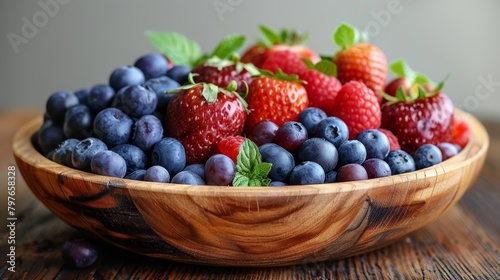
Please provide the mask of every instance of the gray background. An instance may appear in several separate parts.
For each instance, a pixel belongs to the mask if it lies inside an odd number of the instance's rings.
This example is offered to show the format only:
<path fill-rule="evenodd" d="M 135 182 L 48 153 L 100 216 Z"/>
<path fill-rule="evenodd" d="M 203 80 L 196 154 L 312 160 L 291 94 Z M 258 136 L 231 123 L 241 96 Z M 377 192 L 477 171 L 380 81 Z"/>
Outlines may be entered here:
<path fill-rule="evenodd" d="M 73 91 L 83 87 L 90 87 L 98 83 L 106 83 L 110 72 L 117 66 L 133 63 L 136 57 L 154 50 L 143 34 L 145 30 L 174 31 L 184 34 L 200 43 L 204 51 L 210 51 L 223 36 L 233 33 L 240 33 L 248 36 L 247 45 L 258 38 L 257 25 L 263 23 L 275 29 L 285 27 L 310 32 L 308 45 L 322 54 L 331 54 L 337 50 L 331 39 L 332 32 L 339 23 L 345 21 L 361 29 L 371 26 L 371 40 L 385 52 L 389 62 L 404 57 L 414 69 L 424 72 L 434 81 L 438 81 L 447 75 L 452 74 L 445 90 L 457 106 L 479 117 L 500 119 L 499 107 L 500 101 L 500 1 L 494 0 L 467 1 L 463 0 L 439 0 L 313 1 L 216 0 L 194 1 L 134 1 L 114 0 L 106 1 L 88 0 L 84 1 L 70 0 L 38 0 L 34 1 L 3 1 L 0 5 L 0 78 L 0 111 L 22 108 L 44 108 L 47 97 L 54 91 L 63 90 Z M 25 38 L 26 42 L 14 47 L 8 34 L 16 34 Z M 23 30 L 26 20 L 39 26 L 35 32 Z M 50 3 L 51 10 L 46 12 L 40 3 Z"/>

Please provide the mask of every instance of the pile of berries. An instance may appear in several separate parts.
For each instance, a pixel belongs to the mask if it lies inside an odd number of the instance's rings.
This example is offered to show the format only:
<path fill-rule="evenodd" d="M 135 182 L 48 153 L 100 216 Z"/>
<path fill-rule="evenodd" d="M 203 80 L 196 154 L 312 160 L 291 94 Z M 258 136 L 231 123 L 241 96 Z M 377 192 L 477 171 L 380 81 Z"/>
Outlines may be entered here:
<path fill-rule="evenodd" d="M 51 160 L 69 167 L 102 175 L 145 181 L 196 185 L 239 186 L 274 186 L 329 183 L 370 179 L 409 172 L 429 167 L 457 154 L 468 143 L 469 131 L 468 124 L 454 114 L 453 104 L 442 91 L 445 82 L 436 85 L 423 74 L 415 72 L 401 59 L 388 66 L 382 51 L 371 43 L 358 41 L 364 36 L 348 24 L 342 24 L 334 31 L 334 40 L 340 48 L 333 57 L 321 56 L 304 45 L 304 37 L 294 32 L 276 32 L 264 26 L 259 26 L 265 39 L 246 49 L 240 57 L 238 50 L 245 44 L 245 37 L 238 35 L 227 36 L 210 54 L 203 54 L 197 43 L 177 33 L 148 32 L 147 37 L 161 53 L 152 53 L 141 56 L 132 65 L 118 67 L 110 73 L 108 84 L 100 84 L 73 92 L 60 91 L 51 95 L 47 101 L 43 126 L 33 135 L 32 142 L 41 153 Z M 386 84 L 389 68 L 398 77 Z"/>

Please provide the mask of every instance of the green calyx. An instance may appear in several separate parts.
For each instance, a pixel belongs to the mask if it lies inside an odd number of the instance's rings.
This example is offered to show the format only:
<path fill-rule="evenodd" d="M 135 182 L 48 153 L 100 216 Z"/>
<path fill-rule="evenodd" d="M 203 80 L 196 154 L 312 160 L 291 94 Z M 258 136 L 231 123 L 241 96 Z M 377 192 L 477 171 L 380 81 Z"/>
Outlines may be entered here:
<path fill-rule="evenodd" d="M 216 67 L 219 71 L 226 67 L 230 66 L 235 65 L 235 70 L 239 73 L 244 70 L 248 71 L 252 76 L 256 76 L 260 74 L 259 68 L 250 63 L 244 63 L 240 62 L 238 53 L 233 53 L 227 58 L 219 58 L 218 56 L 214 56 L 207 59 L 204 63 L 205 67 L 206 66 Z"/>
<path fill-rule="evenodd" d="M 318 71 L 326 75 L 336 77 L 337 75 L 337 67 L 335 63 L 333 63 L 331 58 L 322 58 L 318 63 L 314 64 L 308 59 L 306 58 L 301 59 L 303 60 L 309 69 L 313 69 Z"/>
<path fill-rule="evenodd" d="M 267 177 L 272 167 L 271 163 L 262 162 L 261 155 L 257 146 L 257 145 L 247 138 L 246 138 L 240 147 L 237 159 L 237 163 L 236 165 L 237 171 L 233 180 L 232 184 L 236 187 L 263 186 L 268 186 L 272 180 Z"/>
<path fill-rule="evenodd" d="M 352 26 L 346 23 L 341 23 L 336 29 L 333 34 L 333 40 L 342 50 L 350 47 L 356 44 L 368 41 L 368 37 L 366 33 L 360 32 Z"/>
<path fill-rule="evenodd" d="M 281 31 L 277 32 L 268 27 L 264 25 L 259 25 L 259 29 L 262 35 L 263 39 L 259 44 L 268 47 L 279 44 L 292 45 L 300 45 L 304 43 L 308 38 L 308 33 L 300 34 L 297 32 L 292 30 L 282 29 Z"/>
<path fill-rule="evenodd" d="M 279 67 L 276 72 L 277 73 L 273 73 L 270 71 L 261 69 L 260 72 L 260 76 L 263 76 L 285 81 L 301 83 L 302 84 L 307 83 L 303 80 L 299 79 L 298 75 L 292 74 L 287 74 L 283 72 Z"/>

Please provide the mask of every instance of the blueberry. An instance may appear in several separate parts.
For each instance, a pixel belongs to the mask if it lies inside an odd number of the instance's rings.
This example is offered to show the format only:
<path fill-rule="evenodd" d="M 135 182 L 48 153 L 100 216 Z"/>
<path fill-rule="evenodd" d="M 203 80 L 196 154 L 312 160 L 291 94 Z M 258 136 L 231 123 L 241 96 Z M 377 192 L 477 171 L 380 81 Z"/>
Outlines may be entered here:
<path fill-rule="evenodd" d="M 191 72 L 191 68 L 189 66 L 183 65 L 176 65 L 166 72 L 168 73 L 165 75 L 176 81 L 181 85 L 187 83 L 187 79 L 190 72 Z"/>
<path fill-rule="evenodd" d="M 64 242 L 62 249 L 62 257 L 66 264 L 67 264 L 71 267 L 78 268 L 83 268 L 93 265 L 98 258 L 99 254 L 98 247 L 88 239 L 80 237 L 73 237 Z"/>
<path fill-rule="evenodd" d="M 167 108 L 170 100 L 176 95 L 165 92 L 180 87 L 180 84 L 176 81 L 166 76 L 162 76 L 160 77 L 148 80 L 143 85 L 148 88 L 152 91 L 156 93 L 158 101 L 157 104 L 156 111 L 164 114 Z"/>
<path fill-rule="evenodd" d="M 99 84 L 92 87 L 89 94 L 87 103 L 89 108 L 95 113 L 97 113 L 102 110 L 110 106 L 112 102 L 115 95 L 115 90 L 111 87 L 107 85 Z"/>
<path fill-rule="evenodd" d="M 135 85 L 126 88 L 120 98 L 121 104 L 120 109 L 128 115 L 132 117 L 139 118 L 145 115 L 152 114 L 155 110 L 157 106 L 157 98 L 156 93 L 145 87 L 141 85 Z"/>
<path fill-rule="evenodd" d="M 226 186 L 230 186 L 233 180 L 236 173 L 236 166 L 231 158 L 223 154 L 215 154 L 208 158 L 205 164 L 205 176 L 207 185 Z"/>
<path fill-rule="evenodd" d="M 366 171 L 369 179 L 373 178 L 377 178 L 389 176 L 391 175 L 391 171 L 390 167 L 387 162 L 381 159 L 377 158 L 366 159 L 362 164 Z"/>
<path fill-rule="evenodd" d="M 288 178 L 295 165 L 295 160 L 292 154 L 280 146 L 274 143 L 270 143 L 262 145 L 258 148 L 261 154 L 262 161 L 265 162 L 271 163 L 272 165 L 271 169 L 267 177 L 274 181 L 281 181 L 285 182 Z"/>
<path fill-rule="evenodd" d="M 184 171 L 189 171 L 193 172 L 197 174 L 205 181 L 204 164 L 198 163 L 194 163 L 196 164 L 191 164 L 186 166 L 183 170 Z"/>
<path fill-rule="evenodd" d="M 65 114 L 68 109 L 79 104 L 79 100 L 73 93 L 64 91 L 60 91 L 52 94 L 48 99 L 46 103 L 46 112 L 49 117 L 55 122 L 59 124 L 63 124 Z"/>
<path fill-rule="evenodd" d="M 255 125 L 250 133 L 249 138 L 251 140 L 258 146 L 260 146 L 267 143 L 273 143 L 276 132 L 279 127 L 273 122 L 269 120 L 265 120 L 260 122 Z"/>
<path fill-rule="evenodd" d="M 338 149 L 342 143 L 348 140 L 349 136 L 349 131 L 347 126 L 344 121 L 339 118 L 335 117 L 327 117 L 319 122 L 316 127 L 314 131 L 314 137 L 324 138 L 333 144 Z"/>
<path fill-rule="evenodd" d="M 169 67 L 167 59 L 162 54 L 158 53 L 150 53 L 144 55 L 140 57 L 135 61 L 134 66 L 141 70 L 143 72 L 146 79 L 156 78 L 166 74 Z"/>
<path fill-rule="evenodd" d="M 415 167 L 417 170 L 432 166 L 438 164 L 442 162 L 442 155 L 441 151 L 436 145 L 430 144 L 424 144 L 419 147 L 415 152 L 413 156 L 415 163 Z"/>
<path fill-rule="evenodd" d="M 323 184 L 325 181 L 325 173 L 323 168 L 318 164 L 314 162 L 310 161 L 304 161 L 299 164 L 294 168 L 290 174 L 289 181 L 290 185 L 296 185 L 317 184 Z"/>
<path fill-rule="evenodd" d="M 147 169 L 145 174 L 144 175 L 144 181 L 155 182 L 165 183 L 169 183 L 170 181 L 170 175 L 168 171 L 164 167 L 157 165 L 153 165 Z"/>
<path fill-rule="evenodd" d="M 172 178 L 171 183 L 181 184 L 194 185 L 205 185 L 205 183 L 203 179 L 196 173 L 191 171 L 182 171 L 178 173 Z"/>
<path fill-rule="evenodd" d="M 43 127 L 39 130 L 38 137 L 38 144 L 40 148 L 40 152 L 45 156 L 51 151 L 57 148 L 60 143 L 66 139 L 63 129 L 59 125 L 53 124 L 48 124 Z"/>
<path fill-rule="evenodd" d="M 131 142 L 135 145 L 142 149 L 143 151 L 148 152 L 153 146 L 155 144 L 163 138 L 163 127 L 162 123 L 156 116 L 152 115 L 145 115 L 135 122 L 132 128 L 132 133 Z"/>
<path fill-rule="evenodd" d="M 340 166 L 352 163 L 362 164 L 365 160 L 367 154 L 365 146 L 358 140 L 348 140 L 341 144 L 338 150 L 339 156 L 339 162 Z"/>
<path fill-rule="evenodd" d="M 274 138 L 274 142 L 288 151 L 292 152 L 298 149 L 302 144 L 302 143 L 308 139 L 308 134 L 306 129 L 300 122 L 290 121 L 286 122 L 281 126 L 277 130 Z"/>
<path fill-rule="evenodd" d="M 118 154 L 114 152 L 109 150 L 104 150 L 106 151 L 101 151 L 94 155 L 91 160 L 91 171 L 96 174 L 114 177 L 123 178 L 126 174 L 127 168 L 125 160 Z"/>
<path fill-rule="evenodd" d="M 133 120 L 128 116 L 120 110 L 116 108 L 110 107 L 99 112 L 95 117 L 93 126 L 94 128 L 94 132 L 98 138 L 105 142 L 108 146 L 112 147 L 118 145 L 126 143 L 129 141 L 132 131 Z"/>
<path fill-rule="evenodd" d="M 64 133 L 67 138 L 75 138 L 80 140 L 90 136 L 93 126 L 94 115 L 91 111 L 86 105 L 81 104 L 75 106 L 68 109 L 65 115 L 63 127 Z"/>
<path fill-rule="evenodd" d="M 109 85 L 117 92 L 122 88 L 126 86 L 133 85 L 137 85 L 141 84 L 145 81 L 145 77 L 142 71 L 136 67 L 132 66 L 122 66 L 115 69 L 111 74 L 109 78 Z"/>
<path fill-rule="evenodd" d="M 87 105 L 88 103 L 88 98 L 90 91 L 90 89 L 88 88 L 82 88 L 74 92 L 74 95 L 78 98 L 79 102 L 79 104 Z"/>
<path fill-rule="evenodd" d="M 442 154 L 442 159 L 443 161 L 454 156 L 458 154 L 459 150 L 456 145 L 450 143 L 444 142 L 443 143 L 439 143 L 437 146 L 440 150 Z"/>
<path fill-rule="evenodd" d="M 80 141 L 80 140 L 72 138 L 69 138 L 60 143 L 60 144 L 54 151 L 54 155 L 53 153 L 52 160 L 55 162 L 69 167 L 73 167 L 71 160 L 71 157 L 72 153 L 76 146 Z"/>
<path fill-rule="evenodd" d="M 118 91 L 117 91 L 113 98 L 113 100 L 111 103 L 110 107 L 113 107 L 121 110 L 125 108 L 122 101 L 123 93 L 128 87 L 130 87 L 131 86 L 127 86 L 122 88 Z"/>
<path fill-rule="evenodd" d="M 286 186 L 288 185 L 284 182 L 278 181 L 272 181 L 268 186 L 273 187 L 277 187 Z"/>
<path fill-rule="evenodd" d="M 143 151 L 143 150 L 136 146 L 131 144 L 121 144 L 112 148 L 111 151 L 115 152 L 121 156 L 125 160 L 127 167 L 127 174 L 141 169 L 145 169 L 147 165 L 147 155 Z"/>
<path fill-rule="evenodd" d="M 181 142 L 174 138 L 169 137 L 165 137 L 158 142 L 153 147 L 151 154 L 151 164 L 156 165 L 162 166 L 168 170 L 170 174 L 174 175 L 183 170 L 186 165 L 186 155 L 185 150 Z"/>
<path fill-rule="evenodd" d="M 336 166 L 338 162 L 338 151 L 332 143 L 328 141 L 323 138 L 310 138 L 303 143 L 300 147 L 297 152 L 297 162 L 308 161 L 313 161 L 321 165 L 325 172 L 326 173 L 333 170 Z"/>
<path fill-rule="evenodd" d="M 74 167 L 78 169 L 87 171 L 90 170 L 92 157 L 99 152 L 103 151 L 108 149 L 105 143 L 97 138 L 90 137 L 80 141 L 75 147 L 72 153 L 71 160 Z"/>
<path fill-rule="evenodd" d="M 318 108 L 314 107 L 310 107 L 304 110 L 299 114 L 299 118 L 298 121 L 303 124 L 307 131 L 309 135 L 313 135 L 315 129 L 318 123 L 322 120 L 326 118 L 327 118 L 327 114 L 322 110 Z"/>
<path fill-rule="evenodd" d="M 134 171 L 125 176 L 124 178 L 127 179 L 140 181 L 144 181 L 144 176 L 146 172 L 146 170 L 142 169 L 138 169 Z"/>
<path fill-rule="evenodd" d="M 388 164 L 391 170 L 391 174 L 393 175 L 416 171 L 416 169 L 414 160 L 412 156 L 406 152 L 402 150 L 393 150 L 391 151 L 390 151 L 388 156 L 384 159 Z"/>
<path fill-rule="evenodd" d="M 368 179 L 368 175 L 367 172 L 363 166 L 359 164 L 355 163 L 351 163 L 340 167 L 338 171 L 337 172 L 336 181 L 339 182 L 355 181 L 364 180 Z"/>
<path fill-rule="evenodd" d="M 333 170 L 331 171 L 326 173 L 325 178 L 325 183 L 333 183 L 337 181 L 336 179 L 337 175 L 337 171 Z"/>
<path fill-rule="evenodd" d="M 366 158 L 374 158 L 385 159 L 389 152 L 390 148 L 390 144 L 387 136 L 383 133 L 375 129 L 369 129 L 362 131 L 357 135 L 355 139 L 361 142 L 365 146 L 367 155 Z"/>

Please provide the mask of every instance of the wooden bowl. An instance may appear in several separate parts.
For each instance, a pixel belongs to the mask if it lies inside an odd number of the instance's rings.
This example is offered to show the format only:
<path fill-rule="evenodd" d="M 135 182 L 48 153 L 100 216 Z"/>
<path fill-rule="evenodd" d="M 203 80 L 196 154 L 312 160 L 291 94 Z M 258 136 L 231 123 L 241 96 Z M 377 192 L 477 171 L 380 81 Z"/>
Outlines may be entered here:
<path fill-rule="evenodd" d="M 472 115 L 457 111 L 468 123 L 472 130 L 470 142 L 458 155 L 438 165 L 412 173 L 354 182 L 280 187 L 255 187 L 243 188 L 208 186 L 195 186 L 144 182 L 101 176 L 69 168 L 48 160 L 35 150 L 30 141 L 30 137 L 41 125 L 42 117 L 37 118 L 19 129 L 14 138 L 13 151 L 19 169 L 28 185 L 40 201 L 57 216 L 75 228 L 83 230 L 104 241 L 134 252 L 162 259 L 198 264 L 233 266 L 280 266 L 343 258 L 370 251 L 388 244 L 429 223 L 458 201 L 476 179 L 483 165 L 489 143 L 488 135 L 483 126 Z"/>

